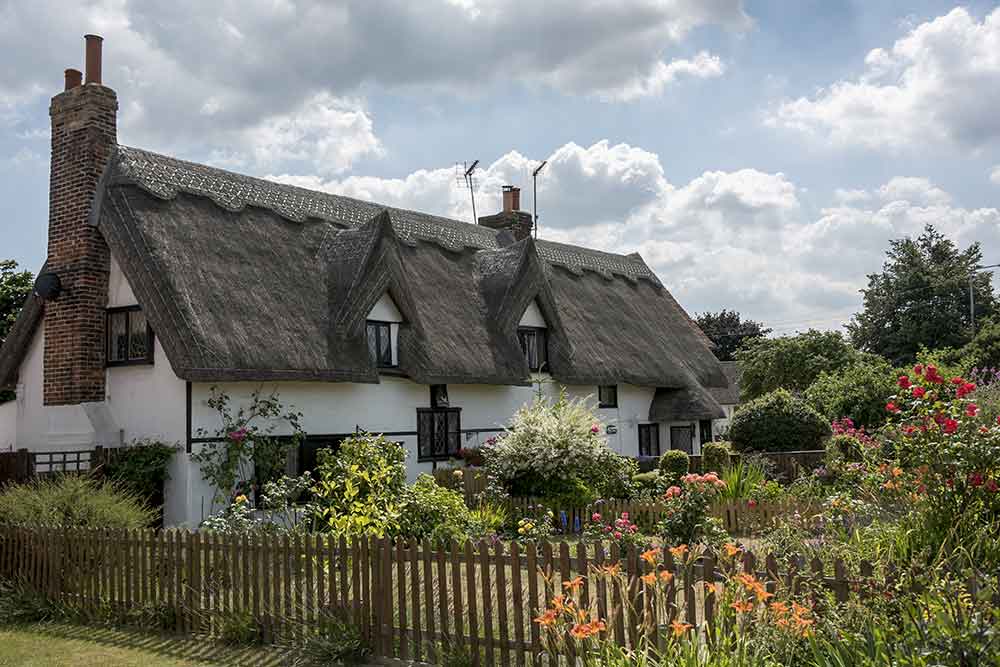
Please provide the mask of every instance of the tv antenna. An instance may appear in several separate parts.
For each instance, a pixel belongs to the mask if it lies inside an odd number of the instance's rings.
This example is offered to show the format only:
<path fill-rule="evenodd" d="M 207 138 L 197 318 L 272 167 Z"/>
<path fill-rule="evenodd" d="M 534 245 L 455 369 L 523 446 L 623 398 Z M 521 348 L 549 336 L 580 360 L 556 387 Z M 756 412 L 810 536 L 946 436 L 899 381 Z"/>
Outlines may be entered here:
<path fill-rule="evenodd" d="M 469 188 L 472 207 L 472 223 L 476 225 L 477 221 L 475 202 L 475 188 L 476 182 L 474 172 L 479 162 L 478 158 L 470 164 L 465 162 L 461 165 L 456 164 L 456 170 L 463 172 L 455 179 L 460 182 L 464 181 L 465 185 Z"/>
<path fill-rule="evenodd" d="M 538 222 L 537 199 L 537 179 L 538 175 L 547 164 L 547 160 L 543 160 L 539 166 L 532 172 L 533 186 L 533 206 L 534 228 L 534 233 L 536 240 L 538 236 Z"/>

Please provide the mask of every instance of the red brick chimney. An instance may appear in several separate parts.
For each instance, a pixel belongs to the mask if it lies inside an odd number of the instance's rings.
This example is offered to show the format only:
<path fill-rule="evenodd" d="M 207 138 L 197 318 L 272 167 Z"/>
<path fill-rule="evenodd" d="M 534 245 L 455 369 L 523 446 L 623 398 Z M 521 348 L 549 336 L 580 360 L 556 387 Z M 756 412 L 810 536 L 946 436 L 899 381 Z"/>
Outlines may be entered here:
<path fill-rule="evenodd" d="M 105 327 L 110 257 L 108 247 L 97 228 L 89 224 L 88 216 L 98 182 L 116 143 L 116 117 L 118 104 L 115 92 L 101 84 L 101 36 L 86 35 L 86 83 L 81 84 L 79 70 L 66 70 L 65 89 L 51 100 L 51 152 L 47 270 L 59 276 L 62 289 L 58 297 L 46 304 L 44 320 L 44 405 L 66 405 L 105 400 Z"/>
<path fill-rule="evenodd" d="M 520 211 L 520 189 L 511 185 L 505 185 L 502 189 L 502 212 L 489 216 L 483 216 L 478 219 L 479 224 L 493 229 L 510 231 L 518 241 L 530 236 L 533 228 L 533 220 L 530 213 Z"/>

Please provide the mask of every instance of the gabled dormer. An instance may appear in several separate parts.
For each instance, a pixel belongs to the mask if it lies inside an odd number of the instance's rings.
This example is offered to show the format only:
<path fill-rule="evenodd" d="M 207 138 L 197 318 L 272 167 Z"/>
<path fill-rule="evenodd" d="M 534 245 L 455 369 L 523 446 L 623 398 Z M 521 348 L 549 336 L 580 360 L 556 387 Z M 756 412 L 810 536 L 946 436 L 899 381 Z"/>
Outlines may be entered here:
<path fill-rule="evenodd" d="M 399 367 L 399 351 L 398 340 L 400 325 L 404 322 L 404 318 L 389 292 L 385 292 L 377 302 L 369 313 L 366 320 L 366 336 L 369 353 L 372 363 L 377 369 L 394 369 Z"/>
<path fill-rule="evenodd" d="M 548 372 L 548 325 L 536 299 L 533 299 L 525 310 L 518 324 L 517 332 L 518 340 L 530 371 L 535 372 Z"/>

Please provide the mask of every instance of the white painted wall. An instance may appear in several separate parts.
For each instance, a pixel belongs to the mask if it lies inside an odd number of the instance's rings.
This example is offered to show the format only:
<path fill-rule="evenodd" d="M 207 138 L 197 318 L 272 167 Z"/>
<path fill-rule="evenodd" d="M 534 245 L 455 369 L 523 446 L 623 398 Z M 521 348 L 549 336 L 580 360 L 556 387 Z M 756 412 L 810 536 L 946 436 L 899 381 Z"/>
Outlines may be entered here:
<path fill-rule="evenodd" d="M 0 451 L 7 451 L 15 448 L 16 436 L 17 404 L 15 400 L 0 404 Z"/>
<path fill-rule="evenodd" d="M 519 323 L 519 326 L 543 328 L 547 328 L 547 325 L 539 307 L 538 308 L 537 300 L 533 300 L 529 305 L 522 317 Z"/>

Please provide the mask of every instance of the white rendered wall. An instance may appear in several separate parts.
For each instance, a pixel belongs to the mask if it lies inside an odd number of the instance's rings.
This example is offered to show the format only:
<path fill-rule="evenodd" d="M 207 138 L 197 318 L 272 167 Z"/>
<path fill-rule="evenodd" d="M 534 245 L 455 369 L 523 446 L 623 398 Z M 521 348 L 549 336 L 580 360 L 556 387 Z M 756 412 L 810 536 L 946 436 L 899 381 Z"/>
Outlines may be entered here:
<path fill-rule="evenodd" d="M 0 452 L 15 449 L 17 426 L 17 404 L 15 400 L 0 404 Z"/>
<path fill-rule="evenodd" d="M 535 299 L 529 305 L 522 317 L 519 323 L 519 326 L 544 328 L 548 327 Z"/>

